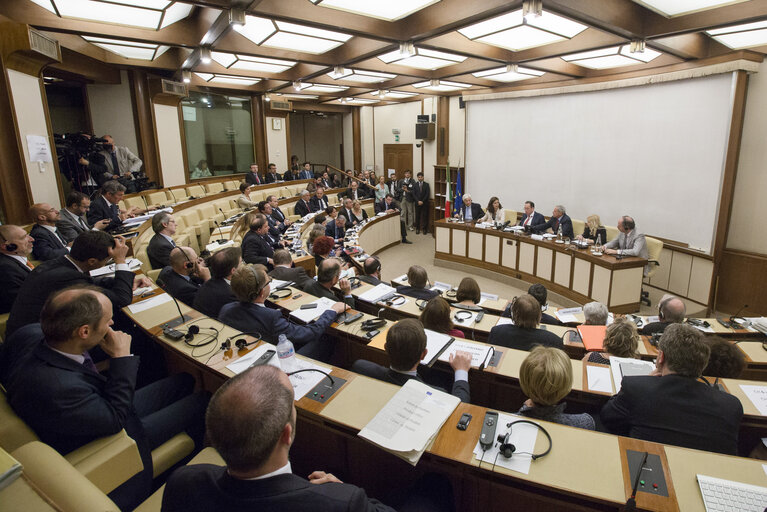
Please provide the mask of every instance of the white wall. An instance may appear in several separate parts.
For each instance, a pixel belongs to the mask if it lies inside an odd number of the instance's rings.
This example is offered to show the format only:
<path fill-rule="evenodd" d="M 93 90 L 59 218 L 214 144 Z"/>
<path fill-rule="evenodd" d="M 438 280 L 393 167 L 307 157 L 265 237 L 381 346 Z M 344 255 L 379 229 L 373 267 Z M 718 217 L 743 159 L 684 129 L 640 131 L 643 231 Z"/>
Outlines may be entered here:
<path fill-rule="evenodd" d="M 27 143 L 27 135 L 36 135 L 45 137 L 48 141 L 52 157 L 55 158 L 55 150 L 52 143 L 48 137 L 48 123 L 44 110 L 40 79 L 8 68 L 8 80 L 14 104 L 18 131 L 23 149 L 23 157 L 26 165 L 28 181 L 32 195 L 32 200 L 36 203 L 48 203 L 57 208 L 61 208 L 55 169 L 53 162 L 40 163 L 31 161 Z"/>
<path fill-rule="evenodd" d="M 96 136 L 108 134 L 112 136 L 118 146 L 127 146 L 134 154 L 138 155 L 138 148 L 129 81 L 126 70 L 121 70 L 121 83 L 116 85 L 112 84 L 93 84 L 87 85 L 88 100 L 94 132 Z"/>
<path fill-rule="evenodd" d="M 277 172 L 281 173 L 288 169 L 289 161 L 289 156 L 287 153 L 287 133 L 286 118 L 276 117 L 266 117 L 266 139 L 267 146 L 268 162 L 273 163 L 277 166 Z M 273 119 L 279 119 L 282 123 L 282 130 L 273 130 Z"/>
<path fill-rule="evenodd" d="M 157 144 L 160 160 L 160 170 L 165 188 L 166 187 L 186 184 L 186 174 L 184 168 L 183 148 L 179 120 L 179 107 L 157 104 L 153 104 L 154 126 L 157 139 Z"/>
<path fill-rule="evenodd" d="M 343 121 L 342 128 L 343 126 L 344 164 L 344 170 L 353 168 L 354 164 L 354 147 L 353 126 L 352 113 L 345 113 L 343 116 Z"/>
<path fill-rule="evenodd" d="M 367 107 L 360 107 L 360 118 L 361 158 L 362 170 L 367 169 L 367 166 L 373 166 L 375 162 L 374 133 L 374 107 L 365 106 Z M 350 170 L 353 166 L 353 160 L 351 165 L 346 164 Z"/>
<path fill-rule="evenodd" d="M 420 142 L 415 139 L 415 125 L 417 121 L 417 116 L 421 114 L 421 102 L 410 102 L 399 104 L 374 107 L 374 132 L 375 136 L 374 161 L 377 169 L 384 169 L 384 155 L 383 148 L 384 144 L 413 144 L 413 163 L 411 169 L 414 175 L 421 170 L 421 159 L 420 150 L 414 146 L 416 142 Z M 395 141 L 395 134 L 392 133 L 392 129 L 400 129 L 399 141 Z"/>

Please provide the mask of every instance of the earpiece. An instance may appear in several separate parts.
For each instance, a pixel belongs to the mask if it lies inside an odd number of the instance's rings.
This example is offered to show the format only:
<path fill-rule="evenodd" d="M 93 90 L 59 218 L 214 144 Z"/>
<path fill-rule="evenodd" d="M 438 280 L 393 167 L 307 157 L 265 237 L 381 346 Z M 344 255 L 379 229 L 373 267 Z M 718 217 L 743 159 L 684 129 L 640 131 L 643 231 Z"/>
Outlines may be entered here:
<path fill-rule="evenodd" d="M 386 325 L 386 319 L 369 319 L 362 322 L 360 327 L 364 331 L 371 331 L 377 329 Z"/>
<path fill-rule="evenodd" d="M 664 300 L 661 301 L 658 306 L 658 310 L 659 318 L 660 320 L 664 320 L 665 317 L 664 312 L 666 304 L 674 297 L 669 297 Z"/>
<path fill-rule="evenodd" d="M 190 270 L 194 268 L 194 264 L 190 259 L 186 252 L 182 247 L 180 250 L 184 255 L 187 261 L 184 264 L 184 268 Z"/>
<path fill-rule="evenodd" d="M 457 311 L 456 311 L 453 318 L 457 321 L 462 322 L 463 320 L 467 320 L 471 318 L 472 316 L 472 312 L 464 310 L 459 310 Z"/>
<path fill-rule="evenodd" d="M 0 239 L 1 237 L 4 243 L 5 241 L 4 248 L 5 250 L 9 252 L 13 252 L 17 250 L 18 249 L 18 245 L 13 243 L 8 243 L 7 239 L 1 234 L 0 235 Z"/>
<path fill-rule="evenodd" d="M 506 434 L 501 434 L 498 436 L 498 440 L 500 443 L 499 448 L 499 452 L 503 457 L 507 458 L 511 458 L 516 449 L 515 445 L 509 442 L 510 437 L 511 433 L 511 429 L 510 427 Z"/>
<path fill-rule="evenodd" d="M 285 288 L 281 289 L 277 289 L 270 293 L 269 298 L 272 300 L 276 300 L 286 298 L 292 295 L 292 290 L 289 288 Z"/>
<path fill-rule="evenodd" d="M 404 296 L 395 294 L 390 298 L 385 301 L 386 306 L 397 306 L 401 305 L 405 303 L 407 299 Z"/>
<path fill-rule="evenodd" d="M 195 325 L 190 325 L 188 329 L 186 334 L 184 335 L 184 339 L 187 343 L 188 342 L 193 340 L 195 335 L 199 333 L 200 329 L 199 326 Z"/>
<path fill-rule="evenodd" d="M 420 310 L 424 310 L 428 303 L 428 300 L 424 299 L 417 299 L 415 302 L 419 309 Z"/>
<path fill-rule="evenodd" d="M 523 423 L 533 425 L 544 434 L 548 441 L 548 447 L 544 452 L 537 454 L 531 454 L 532 461 L 534 461 L 550 453 L 553 445 L 551 437 L 544 427 L 537 423 L 527 420 L 516 420 L 506 424 L 509 430 L 506 434 L 500 434 L 497 439 L 500 444 L 499 447 L 499 454 L 506 458 L 511 458 L 516 451 L 515 445 L 509 442 L 512 431 L 513 425 Z"/>

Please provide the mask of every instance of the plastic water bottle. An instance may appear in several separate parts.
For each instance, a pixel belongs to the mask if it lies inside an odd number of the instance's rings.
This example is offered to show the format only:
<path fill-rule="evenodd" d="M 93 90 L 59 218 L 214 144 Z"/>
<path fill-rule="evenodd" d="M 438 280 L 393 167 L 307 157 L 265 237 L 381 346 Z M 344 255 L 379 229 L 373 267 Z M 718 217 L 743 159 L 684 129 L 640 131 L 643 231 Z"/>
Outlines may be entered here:
<path fill-rule="evenodd" d="M 280 364 L 283 371 L 287 373 L 294 371 L 297 367 L 294 347 L 292 343 L 285 334 L 279 334 L 278 343 L 276 349 Z"/>
<path fill-rule="evenodd" d="M 601 244 L 602 246 L 601 236 L 602 235 L 598 234 L 597 239 L 594 245 L 594 252 L 601 253 Z"/>
<path fill-rule="evenodd" d="M 557 231 L 557 241 L 560 243 L 562 243 L 563 237 L 562 227 L 560 223 L 560 225 Z"/>

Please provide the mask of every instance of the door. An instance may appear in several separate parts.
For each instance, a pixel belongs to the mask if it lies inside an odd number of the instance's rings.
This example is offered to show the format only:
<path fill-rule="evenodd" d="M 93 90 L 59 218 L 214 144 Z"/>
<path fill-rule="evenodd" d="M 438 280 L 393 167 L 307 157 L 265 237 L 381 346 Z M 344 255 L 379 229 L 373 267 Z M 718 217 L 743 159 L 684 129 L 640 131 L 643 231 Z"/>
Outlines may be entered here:
<path fill-rule="evenodd" d="M 404 170 L 411 170 L 412 175 L 413 161 L 413 144 L 384 144 L 384 175 L 388 177 L 388 169 L 395 169 L 395 173 L 396 179 L 400 179 L 404 177 Z"/>

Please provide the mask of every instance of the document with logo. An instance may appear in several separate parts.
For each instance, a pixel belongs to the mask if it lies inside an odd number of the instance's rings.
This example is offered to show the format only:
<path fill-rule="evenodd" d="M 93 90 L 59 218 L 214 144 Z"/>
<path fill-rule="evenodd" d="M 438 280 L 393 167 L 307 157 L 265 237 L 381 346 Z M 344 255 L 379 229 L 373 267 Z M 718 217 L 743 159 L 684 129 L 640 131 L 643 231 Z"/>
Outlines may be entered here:
<path fill-rule="evenodd" d="M 458 398 L 411 379 L 401 388 L 375 417 L 359 432 L 359 436 L 405 460 L 415 466 L 426 449 L 460 402 Z"/>
<path fill-rule="evenodd" d="M 557 311 L 556 315 L 559 320 L 564 323 L 575 323 L 579 321 L 575 315 L 582 313 L 582 308 L 568 308 L 566 309 L 561 309 Z"/>
<path fill-rule="evenodd" d="M 753 385 L 745 385 L 741 384 L 740 387 L 762 416 L 767 415 L 767 386 Z"/>
<path fill-rule="evenodd" d="M 395 292 L 395 288 L 383 283 L 377 285 L 363 293 L 357 297 L 361 300 L 368 302 L 373 303 L 383 300 L 392 296 Z"/>

